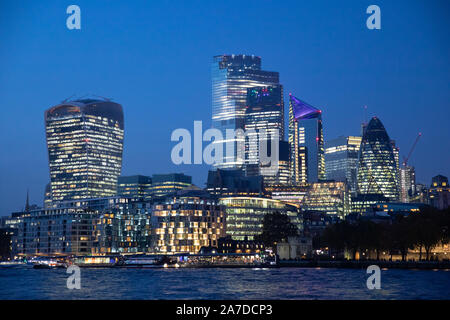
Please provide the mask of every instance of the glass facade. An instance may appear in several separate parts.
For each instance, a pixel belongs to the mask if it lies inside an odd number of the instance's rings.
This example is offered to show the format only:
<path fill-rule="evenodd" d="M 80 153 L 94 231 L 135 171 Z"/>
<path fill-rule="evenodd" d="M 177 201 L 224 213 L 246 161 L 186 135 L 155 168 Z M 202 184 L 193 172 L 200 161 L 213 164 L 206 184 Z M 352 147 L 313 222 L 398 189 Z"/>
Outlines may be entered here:
<path fill-rule="evenodd" d="M 114 197 L 97 199 L 84 199 L 80 201 L 65 201 L 54 203 L 52 208 L 32 210 L 20 219 L 18 226 L 18 233 L 15 243 L 18 253 L 22 255 L 34 255 L 38 254 L 51 255 L 85 255 L 115 253 L 126 253 L 149 252 L 151 231 L 150 226 L 150 213 L 151 207 L 148 202 L 139 202 L 124 198 Z"/>
<path fill-rule="evenodd" d="M 121 172 L 122 160 L 124 125 L 122 106 L 114 102 L 86 99 L 64 103 L 48 109 L 45 114 L 46 135 L 49 161 L 52 201 L 61 201 L 65 200 L 102 197 L 115 195 L 117 191 L 117 179 Z"/>
<path fill-rule="evenodd" d="M 351 193 L 355 195 L 357 191 L 357 176 L 359 151 L 362 138 L 355 136 L 348 136 L 346 137 L 342 136 L 335 139 L 325 142 L 325 166 L 326 178 L 327 180 L 346 181 L 350 188 Z"/>
<path fill-rule="evenodd" d="M 233 195 L 233 196 L 242 195 L 246 195 L 257 196 L 263 194 L 263 180 L 261 176 L 246 176 L 244 171 L 240 169 L 216 169 L 208 172 L 208 176 L 206 189 L 211 194 L 218 196 Z"/>
<path fill-rule="evenodd" d="M 292 182 L 296 184 L 317 182 L 319 180 L 325 180 L 324 139 L 321 115 L 321 111 L 290 94 L 289 109 L 289 142 L 291 150 L 291 168 Z"/>
<path fill-rule="evenodd" d="M 274 167 L 270 165 L 260 165 L 259 173 L 263 178 L 264 186 L 287 185 L 291 185 L 290 162 L 290 152 L 289 143 L 286 141 L 279 141 L 279 149 L 278 166 Z"/>
<path fill-rule="evenodd" d="M 201 247 L 218 246 L 218 239 L 225 236 L 225 209 L 207 194 L 188 194 L 175 196 L 153 206 L 152 221 L 152 228 L 154 231 L 152 241 L 152 246 L 157 253 L 187 253 L 196 254 L 200 251 Z"/>
<path fill-rule="evenodd" d="M 41 211 L 33 211 L 19 223 L 16 244 L 17 253 L 23 255 L 37 255 L 42 254 L 46 255 L 55 254 L 70 254 L 83 255 L 92 254 L 95 240 L 95 227 L 99 216 L 91 212 L 86 212 L 85 208 L 73 208 L 71 209 L 64 209 Z"/>
<path fill-rule="evenodd" d="M 302 184 L 304 185 L 298 184 L 300 185 L 287 185 L 289 186 L 282 185 L 270 186 L 266 187 L 266 191 L 270 194 L 271 198 L 278 200 L 300 207 L 308 190 L 309 186 L 308 184 Z"/>
<path fill-rule="evenodd" d="M 311 184 L 305 197 L 302 206 L 302 210 L 319 211 L 332 216 L 342 219 L 351 212 L 351 200 L 349 190 L 346 182 L 342 181 L 325 181 Z"/>
<path fill-rule="evenodd" d="M 400 201 L 406 203 L 410 202 L 411 199 L 415 196 L 416 192 L 416 188 L 415 171 L 414 167 L 409 166 L 405 166 L 401 168 L 400 169 L 399 173 L 400 177 Z"/>
<path fill-rule="evenodd" d="M 52 184 L 48 183 L 45 188 L 44 197 L 44 208 L 46 208 L 51 205 L 52 201 L 52 196 L 51 185 Z"/>
<path fill-rule="evenodd" d="M 118 182 L 117 195 L 121 197 L 125 197 L 140 198 L 144 199 L 150 197 L 150 190 L 152 182 L 151 177 L 140 175 L 133 176 L 121 176 L 118 178 Z"/>
<path fill-rule="evenodd" d="M 151 206 L 149 202 L 139 201 L 131 201 L 128 199 L 119 199 L 118 203 L 113 206 L 104 209 L 98 219 L 95 229 L 95 239 L 93 251 L 98 254 L 119 253 L 143 253 L 152 252 L 151 241 Z"/>
<path fill-rule="evenodd" d="M 264 198 L 250 197 L 229 197 L 220 199 L 220 203 L 226 207 L 226 235 L 235 240 L 254 240 L 254 237 L 262 233 L 264 215 L 270 213 L 279 212 L 288 215 L 292 223 L 296 225 L 300 233 L 303 229 L 303 221 L 296 206 L 290 205 L 278 200 Z"/>
<path fill-rule="evenodd" d="M 234 168 L 241 167 L 244 163 L 244 159 L 237 159 L 236 145 L 238 142 L 242 144 L 245 142 L 234 138 L 226 139 L 226 129 L 244 129 L 247 94 L 247 88 L 266 86 L 273 86 L 279 84 L 279 73 L 266 71 L 261 70 L 261 58 L 253 55 L 220 55 L 213 58 L 212 69 L 212 127 L 221 130 L 224 140 L 219 143 L 224 143 L 223 147 L 224 152 L 222 161 L 214 166 L 221 168 Z M 232 148 L 233 152 L 226 153 L 224 148 Z"/>
<path fill-rule="evenodd" d="M 247 175 L 263 175 L 265 184 L 285 184 L 289 183 L 289 147 L 287 142 L 283 141 L 284 137 L 284 112 L 283 89 L 281 85 L 273 86 L 251 88 L 247 90 L 247 105 L 245 117 L 246 147 L 245 159 Z M 279 153 L 277 165 L 269 164 L 262 164 L 260 153 L 260 144 L 264 143 L 267 149 L 268 155 L 272 149 L 271 141 L 275 138 L 279 141 L 278 151 Z M 265 132 L 265 136 L 259 134 L 263 129 Z"/>
<path fill-rule="evenodd" d="M 175 173 L 171 174 L 154 174 L 152 177 L 152 185 L 150 189 L 150 192 L 153 197 L 161 197 L 178 191 L 192 186 L 192 177 L 181 173 Z"/>
<path fill-rule="evenodd" d="M 358 195 L 351 198 L 351 212 L 357 214 L 362 214 L 370 212 L 373 212 L 373 209 L 376 204 L 385 203 L 389 202 L 389 199 L 384 196 L 381 194 L 358 194 Z"/>
<path fill-rule="evenodd" d="M 279 140 L 283 140 L 284 136 L 284 114 L 283 91 L 281 84 L 280 86 L 259 87 L 253 88 L 247 90 L 247 104 L 245 116 L 245 130 L 250 132 L 246 138 L 246 163 L 253 164 L 260 164 L 260 143 L 266 143 L 275 137 Z M 265 130 L 266 136 L 264 137 L 259 135 L 260 130 Z"/>
<path fill-rule="evenodd" d="M 398 200 L 399 196 L 398 169 L 398 156 L 395 155 L 392 143 L 383 125 L 379 119 L 374 116 L 370 121 L 364 133 L 361 144 L 359 161 L 358 178 L 358 193 L 363 194 L 379 194 L 384 196 L 392 201 Z"/>

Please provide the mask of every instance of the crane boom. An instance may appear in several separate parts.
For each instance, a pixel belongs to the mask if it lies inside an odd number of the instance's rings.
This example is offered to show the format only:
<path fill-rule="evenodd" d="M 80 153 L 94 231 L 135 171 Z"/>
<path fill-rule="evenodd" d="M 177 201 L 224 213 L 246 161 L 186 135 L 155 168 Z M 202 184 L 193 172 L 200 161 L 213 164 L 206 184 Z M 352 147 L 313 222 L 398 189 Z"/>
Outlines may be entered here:
<path fill-rule="evenodd" d="M 406 158 L 404 158 L 403 165 L 404 166 L 406 166 L 408 161 L 414 150 L 422 134 L 423 133 L 419 132 L 417 137 L 408 154 Z"/>

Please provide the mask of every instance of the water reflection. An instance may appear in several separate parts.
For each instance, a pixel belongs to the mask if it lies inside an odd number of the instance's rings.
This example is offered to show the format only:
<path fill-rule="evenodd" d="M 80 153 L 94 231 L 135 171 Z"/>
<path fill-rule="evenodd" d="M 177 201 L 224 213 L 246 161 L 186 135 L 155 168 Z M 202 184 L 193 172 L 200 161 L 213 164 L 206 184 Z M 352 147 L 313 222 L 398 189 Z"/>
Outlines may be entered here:
<path fill-rule="evenodd" d="M 403 270 L 382 270 L 381 281 L 381 290 L 368 290 L 366 286 L 367 275 L 364 269 L 290 268 L 270 269 L 266 268 L 238 269 L 121 269 L 108 268 L 81 269 L 81 290 L 68 290 L 66 284 L 68 275 L 64 269 L 43 270 L 15 268 L 13 269 L 0 269 L 0 299 L 450 299 L 450 276 L 447 271 Z"/>

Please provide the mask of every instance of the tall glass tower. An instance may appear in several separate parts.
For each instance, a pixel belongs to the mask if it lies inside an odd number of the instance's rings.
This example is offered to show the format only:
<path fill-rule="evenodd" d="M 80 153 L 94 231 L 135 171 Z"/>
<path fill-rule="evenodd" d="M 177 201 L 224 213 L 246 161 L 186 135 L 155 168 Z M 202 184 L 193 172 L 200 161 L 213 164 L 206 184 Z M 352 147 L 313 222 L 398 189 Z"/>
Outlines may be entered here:
<path fill-rule="evenodd" d="M 327 180 L 346 181 L 352 194 L 356 196 L 357 188 L 357 173 L 359 158 L 359 152 L 362 138 L 359 136 L 342 136 L 325 142 L 325 164 L 326 178 Z"/>
<path fill-rule="evenodd" d="M 361 144 L 358 174 L 358 193 L 363 194 L 380 194 L 392 201 L 398 200 L 399 196 L 398 167 L 394 149 L 390 139 L 382 123 L 377 117 L 373 117 L 370 121 L 364 132 Z"/>
<path fill-rule="evenodd" d="M 325 179 L 324 142 L 322 121 L 321 117 L 322 111 L 297 98 L 290 94 L 289 109 L 289 141 L 291 149 L 291 170 L 292 180 L 294 184 L 310 183 L 317 182 Z"/>
<path fill-rule="evenodd" d="M 222 168 L 237 168 L 243 165 L 244 159 L 237 159 L 236 145 L 238 141 L 242 145 L 245 141 L 239 141 L 238 138 L 226 138 L 226 129 L 244 129 L 245 116 L 247 93 L 248 88 L 267 86 L 271 86 L 279 84 L 279 74 L 276 72 L 265 71 L 261 70 L 261 58 L 253 55 L 220 55 L 213 58 L 212 69 L 212 126 L 220 130 L 224 138 L 223 145 L 224 149 L 223 158 L 220 163 L 215 164 L 215 167 Z M 227 155 L 225 151 L 226 145 L 230 146 L 235 150 Z"/>
<path fill-rule="evenodd" d="M 52 201 L 58 201 L 109 196 L 115 195 L 117 191 L 117 180 L 121 172 L 124 129 L 123 111 L 121 105 L 110 101 L 90 99 L 84 99 L 68 102 L 52 107 L 45 112 L 45 121 L 51 185 Z"/>
<path fill-rule="evenodd" d="M 411 198 L 415 197 L 416 191 L 416 190 L 415 168 L 411 166 L 410 166 L 405 166 L 401 168 L 400 167 L 399 173 L 400 195 L 400 201 L 406 203 L 410 202 Z"/>
<path fill-rule="evenodd" d="M 247 92 L 247 103 L 245 117 L 245 129 L 247 133 L 246 150 L 245 158 L 247 164 L 260 164 L 259 148 L 261 143 L 265 143 L 269 146 L 268 142 L 276 136 L 279 141 L 283 140 L 284 134 L 284 113 L 283 90 L 282 85 L 276 86 L 248 88 Z M 264 130 L 266 135 L 264 140 L 262 135 L 258 135 L 261 130 Z"/>

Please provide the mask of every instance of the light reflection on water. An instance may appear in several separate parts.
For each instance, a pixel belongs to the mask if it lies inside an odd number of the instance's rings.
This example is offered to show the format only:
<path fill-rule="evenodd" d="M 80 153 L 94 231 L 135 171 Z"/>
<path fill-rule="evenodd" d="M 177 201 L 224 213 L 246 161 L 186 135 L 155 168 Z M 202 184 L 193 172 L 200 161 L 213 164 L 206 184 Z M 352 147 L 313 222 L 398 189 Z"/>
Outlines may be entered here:
<path fill-rule="evenodd" d="M 381 271 L 381 290 L 368 290 L 366 286 L 367 275 L 365 269 L 292 268 L 269 269 L 265 268 L 243 269 L 159 269 L 85 268 L 81 269 L 81 290 L 69 290 L 66 286 L 67 276 L 65 269 L 49 270 L 39 270 L 27 268 L 0 268 L 0 299 L 450 299 L 450 271 L 404 270 L 391 269 Z"/>

